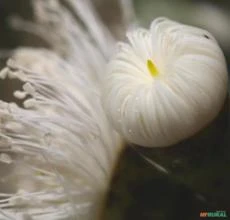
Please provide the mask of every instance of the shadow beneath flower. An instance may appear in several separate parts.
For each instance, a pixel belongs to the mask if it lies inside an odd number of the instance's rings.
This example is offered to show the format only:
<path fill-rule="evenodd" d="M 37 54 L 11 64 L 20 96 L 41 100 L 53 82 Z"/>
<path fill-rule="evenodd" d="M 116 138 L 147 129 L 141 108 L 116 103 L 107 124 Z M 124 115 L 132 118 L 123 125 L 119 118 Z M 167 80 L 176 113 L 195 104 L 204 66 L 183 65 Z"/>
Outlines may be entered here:
<path fill-rule="evenodd" d="M 144 148 L 135 147 L 135 151 L 132 147 L 128 146 L 121 158 L 112 182 L 111 188 L 107 202 L 106 211 L 104 219 L 109 220 L 140 220 L 138 219 L 150 220 L 154 219 L 159 220 L 196 220 L 200 218 L 200 212 L 208 210 L 214 212 L 218 210 L 223 210 L 230 214 L 230 192 L 229 188 L 230 182 L 230 154 L 229 143 L 230 133 L 229 124 L 230 112 L 228 99 L 222 111 L 212 124 L 195 136 L 183 142 L 168 148 Z M 149 161 L 156 163 L 165 169 L 167 173 L 163 172 L 151 163 Z M 142 159 L 144 155 L 148 160 Z"/>

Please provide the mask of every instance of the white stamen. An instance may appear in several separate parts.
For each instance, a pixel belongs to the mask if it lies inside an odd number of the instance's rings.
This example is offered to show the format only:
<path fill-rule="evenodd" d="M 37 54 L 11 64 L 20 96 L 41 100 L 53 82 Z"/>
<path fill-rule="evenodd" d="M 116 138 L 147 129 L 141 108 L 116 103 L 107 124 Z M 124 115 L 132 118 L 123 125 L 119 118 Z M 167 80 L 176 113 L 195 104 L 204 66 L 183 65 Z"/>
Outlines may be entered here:
<path fill-rule="evenodd" d="M 127 33 L 128 43 L 119 43 L 118 49 L 110 63 L 108 68 L 108 72 L 104 84 L 103 103 L 109 119 L 118 132 L 128 141 L 143 146 L 154 147 L 169 146 L 175 144 L 193 135 L 204 127 L 216 117 L 223 105 L 227 92 L 227 70 L 224 56 L 214 37 L 206 31 L 201 29 L 181 24 L 165 18 L 159 18 L 153 21 L 149 30 L 142 29 L 140 28 Z M 118 114 L 117 109 L 121 109 L 120 120 L 118 123 Z M 128 128 L 132 128 L 132 134 Z"/>
<path fill-rule="evenodd" d="M 14 96 L 19 99 L 24 99 L 26 97 L 28 93 L 26 92 L 17 90 L 17 91 L 14 92 Z"/>
<path fill-rule="evenodd" d="M 0 72 L 0 79 L 5 79 L 7 76 L 9 70 L 8 67 L 3 68 Z"/>
<path fill-rule="evenodd" d="M 0 162 L 7 163 L 7 164 L 11 164 L 12 162 L 12 158 L 10 157 L 11 156 L 5 153 L 1 153 L 0 156 Z"/>

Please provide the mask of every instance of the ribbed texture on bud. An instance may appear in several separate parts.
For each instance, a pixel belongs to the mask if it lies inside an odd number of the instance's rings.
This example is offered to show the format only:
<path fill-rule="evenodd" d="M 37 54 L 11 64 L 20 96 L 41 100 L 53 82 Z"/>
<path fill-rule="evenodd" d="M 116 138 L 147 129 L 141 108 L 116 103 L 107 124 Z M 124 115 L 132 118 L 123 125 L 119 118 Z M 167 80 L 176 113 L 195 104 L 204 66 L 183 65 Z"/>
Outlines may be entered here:
<path fill-rule="evenodd" d="M 149 30 L 142 29 L 138 29 L 131 31 L 127 34 L 128 42 L 119 44 L 116 52 L 108 67 L 108 74 L 104 82 L 103 103 L 109 119 L 118 132 L 128 141 L 139 145 L 151 147 L 155 146 L 160 147 L 169 146 L 174 144 L 193 135 L 208 124 L 216 117 L 222 106 L 226 96 L 227 86 L 227 71 L 224 56 L 214 37 L 207 31 L 175 22 L 164 18 L 159 18 L 153 21 Z"/>

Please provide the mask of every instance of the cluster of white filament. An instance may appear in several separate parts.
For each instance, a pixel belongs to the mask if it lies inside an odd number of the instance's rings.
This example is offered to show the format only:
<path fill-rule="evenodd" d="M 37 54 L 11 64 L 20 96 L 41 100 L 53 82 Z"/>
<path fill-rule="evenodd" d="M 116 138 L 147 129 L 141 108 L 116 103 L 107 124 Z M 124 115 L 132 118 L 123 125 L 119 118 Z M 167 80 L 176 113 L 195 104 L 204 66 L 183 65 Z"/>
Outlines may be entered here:
<path fill-rule="evenodd" d="M 0 73 L 1 78 L 18 78 L 23 84 L 22 90 L 13 92 L 16 98 L 23 99 L 24 108 L 1 101 L 0 106 L 0 174 L 0 219 L 33 219 L 38 220 L 51 219 L 74 219 L 87 220 L 100 218 L 101 212 L 105 197 L 117 158 L 122 147 L 122 142 L 120 137 L 111 126 L 107 119 L 101 104 L 101 94 L 100 87 L 105 65 L 115 43 L 113 37 L 102 24 L 89 1 L 69 0 L 65 2 L 72 10 L 72 14 L 61 2 L 54 0 L 32 1 L 36 15 L 36 23 L 25 21 L 18 18 L 13 20 L 13 24 L 16 28 L 37 34 L 49 43 L 53 50 L 29 48 L 20 48 L 14 51 L 12 59 L 8 61 L 7 66 Z M 8 171 L 3 173 L 3 169 Z"/>
<path fill-rule="evenodd" d="M 104 91 L 103 102 L 108 117 L 117 131 L 123 135 L 130 142 L 143 146 L 154 147 L 169 146 L 174 144 L 193 135 L 213 120 L 217 115 L 223 105 L 226 96 L 227 88 L 227 72 L 225 60 L 222 52 L 216 41 L 211 34 L 204 30 L 182 24 L 163 18 L 158 18 L 152 22 L 150 30 L 141 29 L 137 29 L 128 33 L 128 43 L 120 43 L 114 56 L 111 60 L 108 69 L 108 74 L 104 82 Z"/>
<path fill-rule="evenodd" d="M 138 29 L 128 33 L 128 43 L 120 43 L 116 54 L 111 60 L 107 71 L 104 70 L 111 55 L 115 41 L 112 35 L 104 26 L 88 0 L 66 0 L 67 5 L 71 8 L 71 12 L 57 0 L 39 0 L 33 2 L 37 18 L 36 23 L 15 19 L 13 24 L 19 29 L 35 33 L 48 42 L 52 49 L 19 48 L 14 52 L 13 59 L 8 61 L 7 66 L 0 73 L 1 78 L 16 78 L 23 82 L 23 90 L 13 92 L 18 99 L 24 99 L 24 108 L 0 101 L 0 164 L 7 172 L 0 177 L 0 219 L 33 219 L 38 220 L 51 219 L 78 219 L 82 220 L 99 219 L 101 210 L 117 158 L 122 148 L 122 139 L 144 146 L 168 146 L 192 135 L 203 127 L 215 117 L 223 104 L 226 92 L 227 71 L 223 55 L 216 42 L 210 34 L 203 30 L 179 24 L 166 19 L 157 19 L 152 24 L 150 30 Z M 128 6 L 121 0 L 122 6 Z"/>

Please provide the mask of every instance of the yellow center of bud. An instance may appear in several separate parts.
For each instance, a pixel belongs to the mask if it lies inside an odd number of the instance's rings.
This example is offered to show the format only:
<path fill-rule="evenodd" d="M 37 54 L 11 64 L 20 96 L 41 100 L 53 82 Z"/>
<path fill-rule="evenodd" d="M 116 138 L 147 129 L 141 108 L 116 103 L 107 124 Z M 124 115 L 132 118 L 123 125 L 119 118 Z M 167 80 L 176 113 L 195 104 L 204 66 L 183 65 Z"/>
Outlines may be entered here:
<path fill-rule="evenodd" d="M 149 71 L 153 78 L 154 77 L 155 77 L 159 75 L 159 74 L 158 70 L 156 66 L 151 60 L 147 60 L 147 66 Z"/>

